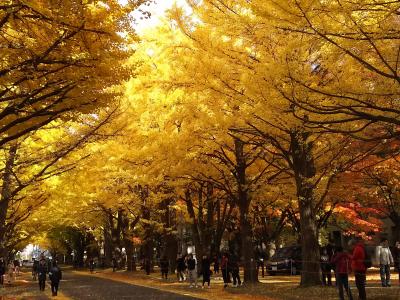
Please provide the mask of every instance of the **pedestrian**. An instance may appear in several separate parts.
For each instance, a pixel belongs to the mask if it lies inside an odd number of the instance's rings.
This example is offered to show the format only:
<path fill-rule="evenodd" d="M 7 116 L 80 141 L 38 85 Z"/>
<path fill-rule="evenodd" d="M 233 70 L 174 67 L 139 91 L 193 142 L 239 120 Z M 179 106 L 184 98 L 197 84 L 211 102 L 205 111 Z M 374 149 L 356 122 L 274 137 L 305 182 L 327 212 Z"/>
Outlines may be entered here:
<path fill-rule="evenodd" d="M 210 284 L 211 270 L 211 263 L 209 259 L 205 254 L 202 259 L 202 275 L 203 279 L 202 288 L 204 288 L 204 285 L 207 281 L 208 285 L 208 288 L 210 288 Z"/>
<path fill-rule="evenodd" d="M 89 262 L 89 267 L 90 273 L 94 273 L 95 263 L 93 258 L 91 258 Z"/>
<path fill-rule="evenodd" d="M 395 245 L 394 250 L 393 257 L 394 255 L 395 268 L 397 269 L 398 273 L 398 279 L 400 284 L 400 241 L 397 241 Z"/>
<path fill-rule="evenodd" d="M 219 260 L 219 256 L 217 255 L 215 255 L 214 260 L 214 274 L 217 274 L 215 275 L 219 274 L 220 265 Z"/>
<path fill-rule="evenodd" d="M 45 287 L 46 276 L 47 274 L 48 269 L 46 263 L 46 261 L 44 257 L 42 257 L 39 262 L 38 270 L 38 274 L 39 286 L 40 291 L 44 291 Z"/>
<path fill-rule="evenodd" d="M 190 285 L 189 286 L 190 288 L 194 286 L 195 287 L 197 287 L 197 274 L 196 261 L 192 254 L 189 254 L 187 261 L 187 265 L 189 281 Z"/>
<path fill-rule="evenodd" d="M 146 275 L 150 275 L 151 267 L 151 262 L 149 258 L 145 257 L 144 260 L 144 269 L 146 273 Z"/>
<path fill-rule="evenodd" d="M 39 261 L 35 259 L 34 259 L 32 267 L 32 277 L 35 282 L 37 279 L 37 275 L 38 271 Z"/>
<path fill-rule="evenodd" d="M 5 262 L 4 262 L 3 258 L 0 258 L 0 285 L 3 286 L 4 286 L 4 278 L 6 270 L 5 266 Z"/>
<path fill-rule="evenodd" d="M 19 276 L 20 274 L 19 275 L 20 269 L 20 261 L 17 259 L 16 259 L 13 261 L 14 265 L 14 273 L 15 277 Z"/>
<path fill-rule="evenodd" d="M 162 279 L 164 279 L 164 277 L 167 281 L 168 277 L 169 262 L 166 256 L 164 255 L 160 261 L 160 267 L 162 275 Z"/>
<path fill-rule="evenodd" d="M 117 268 L 117 261 L 115 257 L 113 257 L 112 260 L 112 264 L 113 272 L 115 272 Z"/>
<path fill-rule="evenodd" d="M 221 263 L 221 270 L 223 278 L 224 283 L 224 287 L 225 289 L 228 285 L 229 279 L 229 268 L 228 263 L 229 265 L 229 260 L 227 254 L 223 254 L 222 256 Z"/>
<path fill-rule="evenodd" d="M 259 271 L 261 267 L 262 274 L 262 278 L 264 278 L 265 274 L 264 268 L 265 270 L 264 258 L 265 260 L 265 254 L 263 250 L 258 248 L 256 248 L 256 253 L 255 251 L 256 256 L 257 268 L 257 272 L 259 275 Z"/>
<path fill-rule="evenodd" d="M 52 294 L 53 296 L 57 296 L 58 291 L 59 287 L 59 283 L 62 278 L 62 272 L 60 268 L 57 265 L 56 261 L 53 261 L 52 267 L 51 268 L 49 272 L 49 278 L 51 282 L 51 288 Z"/>
<path fill-rule="evenodd" d="M 365 246 L 363 242 L 360 238 L 350 241 L 353 247 L 351 267 L 354 273 L 355 277 L 355 281 L 359 296 L 359 300 L 366 300 L 366 292 L 365 288 L 366 284 L 366 275 L 367 267 L 365 263 L 367 256 Z"/>
<path fill-rule="evenodd" d="M 8 281 L 8 285 L 9 284 L 11 285 L 14 279 L 14 264 L 10 261 L 7 266 Z"/>
<path fill-rule="evenodd" d="M 331 267 L 330 258 L 328 254 L 328 250 L 324 247 L 322 250 L 322 253 L 320 257 L 320 264 L 322 275 L 322 281 L 324 286 L 329 285 L 327 286 L 332 286 L 332 280 Z"/>
<path fill-rule="evenodd" d="M 380 245 L 376 247 L 376 257 L 378 264 L 379 262 L 380 270 L 380 274 L 382 287 L 389 287 L 391 286 L 390 281 L 390 265 L 393 265 L 394 262 L 393 257 L 389 248 L 389 244 L 387 239 L 383 238 Z"/>
<path fill-rule="evenodd" d="M 186 269 L 185 261 L 183 256 L 182 255 L 178 255 L 176 262 L 177 268 L 177 277 L 179 282 L 180 282 L 185 280 L 184 273 Z"/>
<path fill-rule="evenodd" d="M 346 292 L 349 299 L 353 300 L 351 290 L 349 284 L 348 276 L 351 271 L 351 257 L 348 253 L 344 252 L 342 247 L 338 246 L 335 253 L 332 257 L 331 262 L 335 269 L 336 277 L 336 284 L 338 288 L 339 294 L 339 299 L 344 300 L 344 296 L 343 287 Z"/>
<path fill-rule="evenodd" d="M 233 255 L 230 256 L 230 259 L 228 265 L 230 270 L 232 274 L 233 283 L 233 287 L 238 287 L 241 285 L 241 281 L 239 271 L 239 264 L 237 256 L 233 254 Z"/>

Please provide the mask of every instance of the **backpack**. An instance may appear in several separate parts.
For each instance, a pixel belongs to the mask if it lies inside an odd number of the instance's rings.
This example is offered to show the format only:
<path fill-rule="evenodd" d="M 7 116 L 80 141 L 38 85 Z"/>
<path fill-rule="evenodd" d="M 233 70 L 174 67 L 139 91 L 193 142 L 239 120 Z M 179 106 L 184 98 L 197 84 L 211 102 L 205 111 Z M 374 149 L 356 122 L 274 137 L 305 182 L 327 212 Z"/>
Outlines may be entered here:
<path fill-rule="evenodd" d="M 372 262 L 371 257 L 366 249 L 364 247 L 365 256 L 364 260 L 364 264 L 367 269 L 372 267 Z"/>

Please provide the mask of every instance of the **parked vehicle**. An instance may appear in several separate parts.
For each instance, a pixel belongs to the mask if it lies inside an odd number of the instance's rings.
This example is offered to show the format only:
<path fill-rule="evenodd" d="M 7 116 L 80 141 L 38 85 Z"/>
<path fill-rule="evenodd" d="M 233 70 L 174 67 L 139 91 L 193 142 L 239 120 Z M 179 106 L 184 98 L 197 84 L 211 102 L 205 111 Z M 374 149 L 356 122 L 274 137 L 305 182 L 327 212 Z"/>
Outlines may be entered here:
<path fill-rule="evenodd" d="M 267 261 L 266 266 L 267 273 L 270 275 L 275 275 L 279 273 L 285 273 L 293 275 L 300 274 L 301 266 L 301 246 L 288 246 L 290 247 L 285 247 L 277 249 L 274 255 Z"/>
<path fill-rule="evenodd" d="M 29 260 L 23 260 L 22 262 L 22 266 L 25 267 L 32 267 L 33 265 L 33 261 Z"/>

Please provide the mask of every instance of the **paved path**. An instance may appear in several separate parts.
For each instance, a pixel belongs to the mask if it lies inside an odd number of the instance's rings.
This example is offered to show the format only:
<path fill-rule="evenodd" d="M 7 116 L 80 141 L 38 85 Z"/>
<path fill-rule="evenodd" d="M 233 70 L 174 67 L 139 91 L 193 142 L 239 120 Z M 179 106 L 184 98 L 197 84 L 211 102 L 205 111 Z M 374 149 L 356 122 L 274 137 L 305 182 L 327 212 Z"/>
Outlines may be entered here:
<path fill-rule="evenodd" d="M 147 300 L 195 300 L 199 298 L 192 298 L 194 297 L 180 295 L 168 292 L 161 291 L 154 289 L 138 286 L 121 282 L 94 277 L 76 274 L 75 273 L 63 272 L 63 280 L 60 284 L 60 291 L 68 298 L 80 300 L 111 300 L 115 299 L 122 300 L 128 299 Z"/>

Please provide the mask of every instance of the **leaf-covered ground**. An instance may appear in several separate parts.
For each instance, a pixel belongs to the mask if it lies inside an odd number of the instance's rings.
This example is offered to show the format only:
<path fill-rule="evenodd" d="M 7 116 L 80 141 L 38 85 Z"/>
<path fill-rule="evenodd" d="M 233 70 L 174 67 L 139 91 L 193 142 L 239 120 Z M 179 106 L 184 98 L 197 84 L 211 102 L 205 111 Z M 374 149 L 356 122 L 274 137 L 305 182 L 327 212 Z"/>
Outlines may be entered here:
<path fill-rule="evenodd" d="M 257 300 L 262 299 L 267 300 L 271 299 L 282 300 L 294 300 L 301 299 L 318 300 L 322 299 L 327 300 L 334 300 L 338 299 L 338 293 L 336 287 L 323 287 L 299 288 L 299 276 L 267 276 L 260 279 L 261 283 L 254 285 L 242 286 L 238 288 L 229 287 L 224 290 L 222 279 L 218 276 L 212 278 L 211 289 L 189 288 L 188 283 L 178 283 L 173 273 L 167 281 L 160 279 L 159 273 L 153 273 L 147 276 L 140 272 L 129 273 L 125 272 L 119 272 L 99 271 L 94 275 L 101 277 L 142 285 L 164 290 L 172 291 L 205 299 L 232 300 Z M 368 276 L 367 295 L 369 300 L 396 300 L 400 299 L 400 286 L 397 279 L 397 274 L 391 288 L 384 288 L 380 286 L 379 276 L 375 270 Z M 351 278 L 351 285 L 353 297 L 357 300 L 357 290 L 355 286 L 353 278 Z"/>

